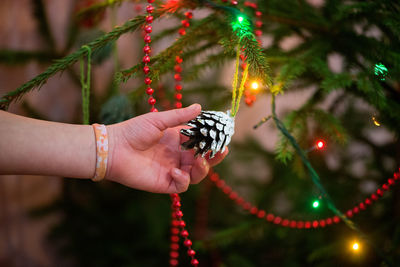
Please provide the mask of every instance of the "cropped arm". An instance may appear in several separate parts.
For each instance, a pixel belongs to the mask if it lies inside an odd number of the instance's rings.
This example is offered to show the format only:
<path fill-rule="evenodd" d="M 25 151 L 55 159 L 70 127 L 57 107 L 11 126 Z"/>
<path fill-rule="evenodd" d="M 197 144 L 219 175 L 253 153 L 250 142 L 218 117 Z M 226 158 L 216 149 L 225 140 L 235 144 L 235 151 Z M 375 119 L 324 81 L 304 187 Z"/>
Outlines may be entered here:
<path fill-rule="evenodd" d="M 4 111 L 0 111 L 0 174 L 26 174 L 49 175 L 78 178 L 92 178 L 95 171 L 95 166 L 96 150 L 94 132 L 92 126 L 88 125 L 76 125 L 45 121 L 33 119 L 12 114 Z"/>

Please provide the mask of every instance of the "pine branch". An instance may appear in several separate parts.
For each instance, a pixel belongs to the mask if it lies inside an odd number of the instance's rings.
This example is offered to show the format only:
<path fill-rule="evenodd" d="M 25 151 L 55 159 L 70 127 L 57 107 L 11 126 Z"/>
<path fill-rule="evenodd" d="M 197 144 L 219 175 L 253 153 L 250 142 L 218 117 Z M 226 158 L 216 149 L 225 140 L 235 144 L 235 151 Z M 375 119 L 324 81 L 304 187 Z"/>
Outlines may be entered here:
<path fill-rule="evenodd" d="M 188 72 L 184 72 L 184 80 L 187 81 L 193 81 L 199 78 L 200 74 L 204 71 L 209 68 L 219 68 L 223 63 L 232 58 L 230 55 L 221 53 L 219 54 L 211 55 L 206 58 L 202 63 L 192 66 L 191 67 Z"/>
<path fill-rule="evenodd" d="M 40 51 L 22 51 L 4 50 L 0 50 L 0 62 L 4 64 L 8 64 L 13 65 L 23 64 L 33 60 L 35 60 L 39 62 L 46 62 L 46 63 L 52 60 L 59 58 L 59 56 L 53 53 L 51 53 Z"/>
<path fill-rule="evenodd" d="M 30 91 L 35 88 L 40 87 L 47 82 L 48 79 L 55 74 L 66 69 L 77 61 L 82 57 L 87 55 L 88 49 L 80 47 L 80 49 L 62 59 L 58 60 L 52 65 L 44 72 L 40 74 L 14 91 L 5 94 L 0 100 L 0 109 L 7 109 L 10 103 L 20 98 L 24 94 Z M 145 16 L 138 16 L 133 19 L 127 22 L 123 25 L 115 28 L 110 32 L 97 39 L 94 41 L 87 44 L 93 52 L 94 52 L 105 46 L 105 45 L 118 39 L 122 35 L 128 32 L 133 31 L 137 29 L 142 25 L 146 23 Z M 153 12 L 153 16 L 155 19 L 161 16 L 164 12 L 158 11 Z"/>
<path fill-rule="evenodd" d="M 314 121 L 318 128 L 323 134 L 324 136 L 328 136 L 338 143 L 343 144 L 347 142 L 347 132 L 339 120 L 331 114 L 332 110 L 325 111 L 316 107 L 323 99 L 326 94 L 323 90 L 319 89 L 312 96 L 300 109 L 293 111 L 286 116 L 284 125 L 296 140 L 302 140 L 301 145 L 309 145 L 306 143 L 308 136 L 308 122 L 310 118 Z M 295 152 L 288 139 L 280 132 L 280 138 L 276 147 L 276 159 L 281 161 L 285 164 L 290 160 L 292 160 Z"/>
<path fill-rule="evenodd" d="M 164 30 L 161 32 L 153 36 L 152 37 L 152 43 L 155 43 L 166 37 L 170 37 L 173 34 L 177 33 L 178 31 L 181 27 L 181 25 L 180 25 Z"/>
<path fill-rule="evenodd" d="M 324 188 L 320 182 L 319 176 L 311 165 L 306 156 L 304 152 L 300 147 L 295 139 L 289 132 L 284 125 L 278 118 L 276 114 L 275 101 L 275 97 L 276 96 L 272 95 L 272 117 L 274 121 L 276 126 L 281 132 L 289 141 L 309 171 L 312 180 L 317 187 L 320 191 L 323 198 L 326 199 L 329 208 L 337 215 L 351 228 L 355 230 L 356 229 L 354 223 L 350 221 L 347 217 L 336 208 L 331 199 Z"/>
<path fill-rule="evenodd" d="M 265 226 L 258 221 L 246 221 L 248 222 L 243 222 L 237 225 L 220 231 L 216 233 L 204 241 L 198 241 L 198 246 L 209 246 L 222 248 L 231 245 L 232 243 L 236 243 L 244 237 L 249 237 L 249 232 L 255 231 Z"/>
<path fill-rule="evenodd" d="M 155 82 L 160 81 L 160 76 L 173 70 L 175 63 L 175 58 L 170 56 L 169 60 L 161 62 L 156 60 L 157 58 L 156 56 L 152 62 L 156 61 L 152 67 L 152 72 L 150 72 L 148 76 Z M 133 73 L 131 73 L 126 77 L 123 76 L 122 72 L 117 73 L 114 80 L 114 83 L 118 84 L 130 78 L 136 77 L 136 76 L 141 74 L 142 63 L 140 63 L 129 69 Z M 147 85 L 143 84 L 130 93 L 129 98 L 134 99 L 140 96 L 144 91 Z M 191 51 L 182 54 L 182 58 L 188 60 L 197 55 L 198 54 Z M 197 51 L 203 49 L 210 46 L 212 44 L 207 44 L 195 50 Z M 163 54 L 167 54 L 167 50 L 160 53 Z"/>
<path fill-rule="evenodd" d="M 198 40 L 206 40 L 215 34 L 215 30 L 213 28 L 213 22 L 215 18 L 212 14 L 192 26 L 187 32 L 186 34 L 182 36 L 170 46 L 152 58 L 151 65 L 151 71 L 149 74 L 150 79 L 158 80 L 160 75 L 166 72 L 170 66 L 171 62 L 174 62 L 175 58 L 179 51 L 182 51 L 184 48 L 194 46 L 198 43 Z M 116 82 L 124 82 L 140 73 L 144 65 L 142 62 L 130 68 L 123 70 L 116 75 Z M 185 58 L 185 53 L 182 57 Z"/>
<path fill-rule="evenodd" d="M 263 81 L 265 85 L 269 86 L 273 85 L 272 84 L 271 78 L 269 74 L 270 70 L 267 61 L 266 57 L 263 52 L 257 40 L 253 36 L 249 37 L 245 37 L 240 40 L 240 45 L 246 49 L 244 53 L 247 58 L 246 61 L 249 65 L 250 75 L 259 78 Z"/>
<path fill-rule="evenodd" d="M 233 55 L 235 55 L 237 46 L 238 44 L 244 51 L 244 56 L 246 57 L 246 61 L 249 65 L 249 77 L 255 76 L 263 81 L 265 85 L 270 86 L 272 83 L 269 74 L 269 67 L 265 56 L 260 45 L 252 32 L 253 30 L 253 26 L 250 20 L 242 13 L 238 9 L 215 4 L 215 3 L 205 0 L 208 5 L 217 10 L 222 10 L 226 15 L 225 20 L 221 20 L 216 28 L 218 35 L 220 44 L 224 47 L 226 53 Z M 237 22 L 238 16 L 241 16 L 245 19 L 239 23 Z M 214 17 L 218 19 L 218 16 Z"/>
<path fill-rule="evenodd" d="M 191 87 L 185 88 L 185 95 L 207 94 L 212 94 L 216 92 L 220 92 L 229 99 L 230 95 L 229 93 L 226 93 L 227 89 L 225 86 L 222 86 L 218 84 L 202 84 L 200 85 L 195 87 Z M 225 105 L 227 104 L 225 103 L 224 103 Z M 214 99 L 217 100 L 219 99 Z"/>
<path fill-rule="evenodd" d="M 69 15 L 68 20 L 67 30 L 66 35 L 66 40 L 63 51 L 64 54 L 68 54 L 68 51 L 71 51 L 71 48 L 75 45 L 76 39 L 79 33 L 79 29 L 75 15 L 72 11 Z"/>
<path fill-rule="evenodd" d="M 246 63 L 249 64 L 249 76 L 262 80 L 265 85 L 269 86 L 273 85 L 269 73 L 270 71 L 266 56 L 265 55 L 257 40 L 255 38 L 253 34 L 250 34 L 239 37 L 233 32 L 229 24 L 229 23 L 220 23 L 218 32 L 220 40 L 220 44 L 224 47 L 225 53 L 232 55 L 236 54 L 235 53 L 237 43 L 244 49 L 244 55 L 246 58 Z M 226 32 L 230 33 L 228 38 Z"/>
<path fill-rule="evenodd" d="M 92 16 L 99 13 L 103 11 L 108 7 L 111 7 L 121 3 L 125 1 L 130 1 L 128 0 L 115 0 L 109 1 L 111 0 L 107 0 L 102 2 L 93 4 L 85 8 L 83 8 L 75 15 L 79 18 L 85 16 Z"/>
<path fill-rule="evenodd" d="M 312 30 L 317 32 L 328 33 L 330 32 L 330 28 L 326 27 L 303 20 L 297 20 L 281 16 L 273 15 L 269 14 L 265 14 L 264 16 L 267 21 L 276 22 L 280 24 L 286 24 L 284 25 L 294 26 L 307 29 Z"/>
<path fill-rule="evenodd" d="M 198 24 L 193 25 L 189 31 L 187 31 L 186 35 L 182 36 L 170 46 L 152 58 L 151 65 L 151 71 L 148 76 L 153 82 L 157 82 L 160 78 L 160 76 L 172 70 L 175 64 L 175 56 L 181 51 L 188 47 L 195 47 L 199 43 L 198 40 L 206 41 L 215 35 L 214 28 L 211 22 L 213 20 L 213 16 L 209 16 L 198 22 Z M 117 73 L 114 78 L 114 83 L 117 84 L 128 80 L 142 74 L 143 63 L 139 63 L 128 69 L 123 70 Z M 215 45 L 215 43 L 206 43 L 199 47 L 183 53 L 181 56 L 185 61 L 188 61 L 202 52 Z M 142 84 L 134 91 L 130 92 L 129 96 L 131 99 L 135 99 L 144 92 L 146 85 Z"/>
<path fill-rule="evenodd" d="M 299 59 L 296 58 L 290 59 L 280 68 L 279 75 L 275 78 L 275 83 L 278 84 L 282 85 L 275 93 L 274 91 L 275 94 L 280 92 L 280 91 L 284 90 L 284 87 L 287 88 L 292 84 L 292 82 L 306 71 L 306 61 L 305 59 L 300 57 Z"/>
<path fill-rule="evenodd" d="M 275 96 L 272 94 L 272 117 L 274 121 L 276 126 L 281 132 L 289 141 L 295 150 L 298 155 L 300 156 L 301 160 L 308 170 L 310 175 L 311 179 L 321 193 L 322 198 L 326 201 L 329 209 L 335 214 L 351 229 L 358 233 L 365 241 L 369 243 L 374 250 L 379 254 L 386 263 L 392 266 L 392 263 L 386 256 L 374 243 L 370 242 L 368 237 L 364 234 L 356 224 L 342 213 L 339 209 L 337 209 L 333 201 L 321 183 L 320 178 L 318 174 L 312 166 L 303 150 L 302 150 L 293 136 L 289 132 L 284 125 L 278 118 L 276 114 Z"/>
<path fill-rule="evenodd" d="M 385 114 L 384 120 L 390 123 L 386 124 L 394 130 L 399 131 L 400 119 L 400 104 L 396 101 L 391 100 L 386 98 L 380 88 L 379 83 L 375 81 L 371 84 L 371 82 L 367 78 L 362 80 L 358 80 L 356 84 L 352 84 L 348 89 L 348 91 L 364 99 L 378 110 L 380 114 Z M 375 90 L 375 86 L 378 87 Z M 383 98 L 384 102 L 381 102 Z"/>
<path fill-rule="evenodd" d="M 34 9 L 33 13 L 37 19 L 39 26 L 39 31 L 47 43 L 50 49 L 53 50 L 55 49 L 55 42 L 48 23 L 45 7 L 42 0 L 32 0 L 32 4 Z"/>

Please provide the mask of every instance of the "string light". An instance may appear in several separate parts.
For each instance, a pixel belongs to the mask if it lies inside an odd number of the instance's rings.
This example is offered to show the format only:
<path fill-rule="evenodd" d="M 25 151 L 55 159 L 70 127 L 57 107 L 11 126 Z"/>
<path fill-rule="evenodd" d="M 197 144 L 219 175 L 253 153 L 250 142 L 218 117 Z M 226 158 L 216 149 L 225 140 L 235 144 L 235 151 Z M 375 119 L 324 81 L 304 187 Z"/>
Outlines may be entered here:
<path fill-rule="evenodd" d="M 351 247 L 351 249 L 355 252 L 359 251 L 360 249 L 360 245 L 357 241 L 353 241 L 355 242 L 352 242 Z"/>
<path fill-rule="evenodd" d="M 387 70 L 386 66 L 381 63 L 377 63 L 376 65 L 375 63 L 374 70 L 374 74 L 379 77 L 380 80 L 383 81 L 385 80 L 388 73 L 388 68 Z"/>
<path fill-rule="evenodd" d="M 253 91 L 258 91 L 259 87 L 259 86 L 258 82 L 255 81 L 251 83 L 251 89 L 255 90 Z"/>
<path fill-rule="evenodd" d="M 325 146 L 325 142 L 322 140 L 318 140 L 316 143 L 316 148 L 320 150 L 324 148 Z"/>
<path fill-rule="evenodd" d="M 375 116 L 372 116 L 372 120 L 375 125 L 379 127 L 380 126 L 381 126 L 380 122 L 377 120 Z"/>
<path fill-rule="evenodd" d="M 233 30 L 239 37 L 241 37 L 252 34 L 253 30 L 248 18 L 243 14 L 239 14 L 241 15 L 236 16 L 236 20 L 235 18 L 231 23 Z"/>
<path fill-rule="evenodd" d="M 325 141 L 321 140 L 317 140 L 315 144 L 316 145 L 314 145 L 304 152 L 308 153 L 317 149 L 318 150 L 322 150 L 325 146 Z"/>

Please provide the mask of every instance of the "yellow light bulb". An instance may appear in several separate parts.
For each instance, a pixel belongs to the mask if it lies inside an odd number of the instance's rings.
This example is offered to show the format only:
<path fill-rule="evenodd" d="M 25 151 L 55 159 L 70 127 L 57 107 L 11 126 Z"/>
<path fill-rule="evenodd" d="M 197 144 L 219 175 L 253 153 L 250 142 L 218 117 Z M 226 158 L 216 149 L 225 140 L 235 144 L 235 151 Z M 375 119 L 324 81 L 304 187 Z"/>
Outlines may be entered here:
<path fill-rule="evenodd" d="M 254 90 L 258 90 L 259 89 L 259 85 L 258 82 L 254 82 L 251 84 L 251 88 Z"/>
<path fill-rule="evenodd" d="M 360 248 L 360 247 L 359 243 L 355 242 L 352 244 L 352 248 L 354 251 L 358 251 Z"/>
<path fill-rule="evenodd" d="M 375 125 L 379 127 L 380 125 L 381 127 L 381 125 L 378 120 L 377 120 L 375 116 L 372 116 L 372 120 Z"/>

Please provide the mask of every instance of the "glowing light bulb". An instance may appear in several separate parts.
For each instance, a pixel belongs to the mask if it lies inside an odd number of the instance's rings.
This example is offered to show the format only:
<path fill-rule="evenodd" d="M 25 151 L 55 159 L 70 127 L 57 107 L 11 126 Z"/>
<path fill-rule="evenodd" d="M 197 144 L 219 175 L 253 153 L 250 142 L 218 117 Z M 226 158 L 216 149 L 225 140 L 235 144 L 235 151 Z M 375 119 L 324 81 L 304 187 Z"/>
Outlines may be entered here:
<path fill-rule="evenodd" d="M 375 116 L 372 116 L 372 120 L 375 125 L 379 127 L 380 126 L 381 126 L 380 122 L 377 120 Z"/>
<path fill-rule="evenodd" d="M 257 91 L 259 89 L 259 85 L 258 82 L 254 81 L 253 83 L 252 81 L 251 88 L 255 91 Z"/>
<path fill-rule="evenodd" d="M 388 68 L 387 70 L 386 66 L 381 63 L 376 63 L 378 64 L 375 64 L 374 68 L 374 72 L 377 77 L 382 81 L 384 81 L 385 80 L 388 73 Z"/>
<path fill-rule="evenodd" d="M 325 146 L 325 142 L 322 140 L 320 140 L 316 142 L 316 145 L 317 149 L 323 149 Z"/>
<path fill-rule="evenodd" d="M 352 243 L 351 247 L 353 251 L 359 251 L 360 247 L 359 243 L 355 241 L 355 242 Z"/>
<path fill-rule="evenodd" d="M 320 204 L 318 200 L 315 200 L 312 204 L 313 208 L 315 208 L 315 209 L 319 207 Z"/>
<path fill-rule="evenodd" d="M 238 14 L 232 21 L 231 24 L 233 31 L 237 36 L 242 37 L 251 33 L 253 30 L 251 26 L 250 20 L 242 13 Z"/>

